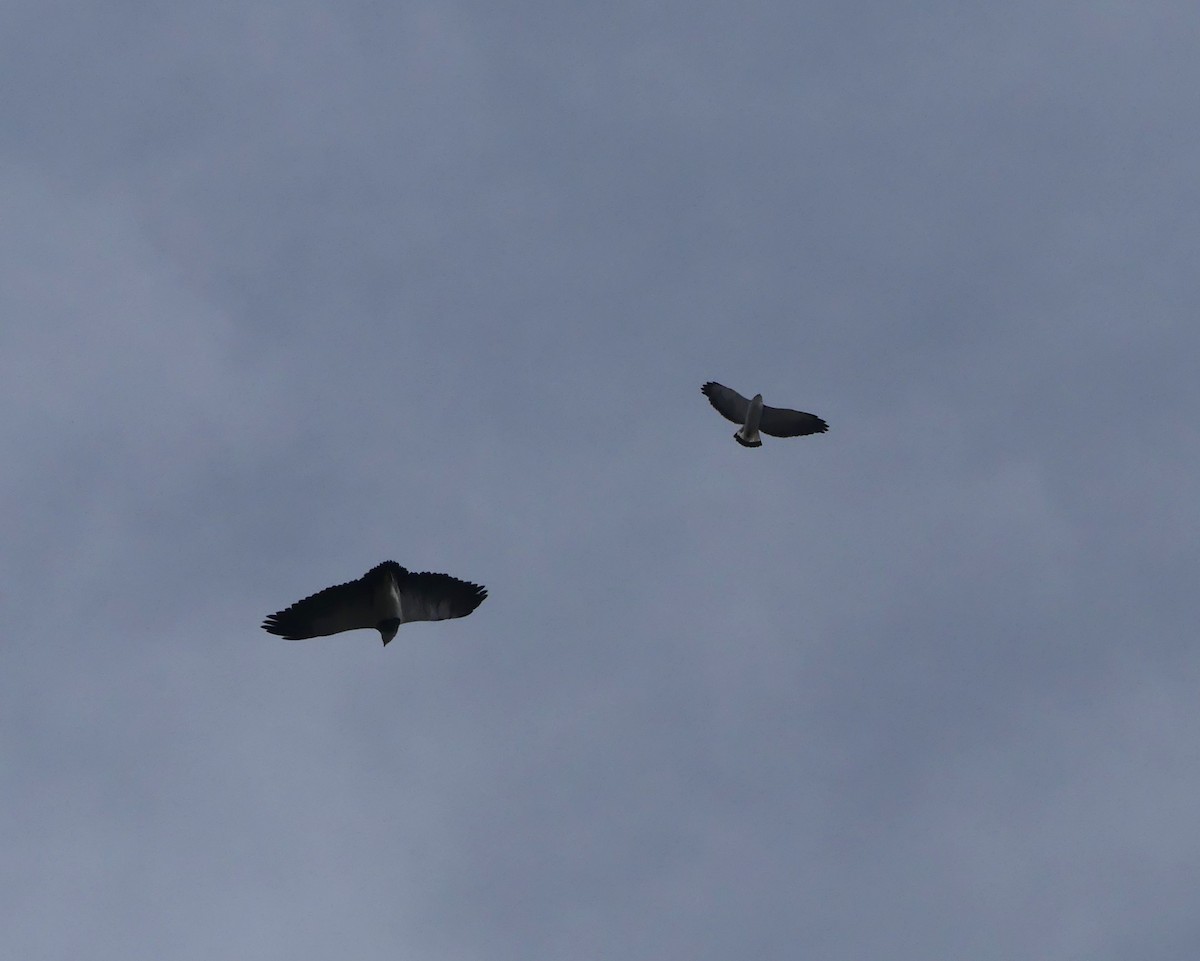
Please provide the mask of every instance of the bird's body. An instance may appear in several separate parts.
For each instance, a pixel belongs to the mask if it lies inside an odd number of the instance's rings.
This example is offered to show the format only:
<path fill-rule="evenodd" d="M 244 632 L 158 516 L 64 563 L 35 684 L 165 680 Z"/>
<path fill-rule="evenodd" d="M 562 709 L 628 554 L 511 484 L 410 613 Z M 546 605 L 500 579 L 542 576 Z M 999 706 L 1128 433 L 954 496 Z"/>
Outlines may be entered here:
<path fill-rule="evenodd" d="M 734 435 L 735 439 L 742 445 L 746 447 L 761 447 L 762 443 L 759 434 L 759 429 L 764 406 L 761 394 L 756 394 L 749 402 L 741 427 Z"/>
<path fill-rule="evenodd" d="M 728 420 L 740 425 L 740 429 L 734 434 L 734 439 L 744 447 L 761 447 L 760 432 L 775 437 L 791 437 L 826 432 L 829 426 L 822 418 L 806 412 L 766 406 L 760 393 L 748 400 L 736 391 L 714 382 L 708 382 L 702 386 L 702 391 L 716 410 Z"/>
<path fill-rule="evenodd" d="M 262 626 L 264 630 L 291 640 L 325 636 L 356 629 L 369 628 L 379 630 L 384 646 L 394 638 L 401 624 L 416 621 L 432 621 L 466 616 L 476 609 L 488 595 L 485 588 L 444 574 L 427 572 L 411 573 L 394 561 L 386 561 L 357 580 L 325 589 L 267 617 Z"/>

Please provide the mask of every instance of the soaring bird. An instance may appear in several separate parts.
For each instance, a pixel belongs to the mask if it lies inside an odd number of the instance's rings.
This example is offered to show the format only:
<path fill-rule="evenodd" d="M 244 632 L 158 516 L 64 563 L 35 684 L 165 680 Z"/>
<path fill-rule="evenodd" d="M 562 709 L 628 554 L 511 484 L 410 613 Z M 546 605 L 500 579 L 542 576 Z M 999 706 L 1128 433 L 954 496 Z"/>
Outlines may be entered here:
<path fill-rule="evenodd" d="M 486 588 L 440 573 L 411 573 L 393 560 L 378 565 L 357 580 L 324 589 L 266 618 L 262 625 L 264 630 L 291 640 L 325 636 L 356 629 L 371 628 L 379 631 L 384 645 L 393 639 L 401 624 L 414 621 L 433 621 L 466 616 L 475 610 L 487 596 Z"/>
<path fill-rule="evenodd" d="M 761 394 L 756 394 L 750 401 L 731 388 L 709 381 L 701 389 L 715 409 L 728 420 L 742 426 L 733 436 L 738 443 L 746 447 L 760 447 L 762 443 L 759 436 L 760 432 L 775 437 L 792 437 L 826 432 L 829 426 L 823 419 L 813 414 L 784 408 L 776 408 L 764 405 Z"/>

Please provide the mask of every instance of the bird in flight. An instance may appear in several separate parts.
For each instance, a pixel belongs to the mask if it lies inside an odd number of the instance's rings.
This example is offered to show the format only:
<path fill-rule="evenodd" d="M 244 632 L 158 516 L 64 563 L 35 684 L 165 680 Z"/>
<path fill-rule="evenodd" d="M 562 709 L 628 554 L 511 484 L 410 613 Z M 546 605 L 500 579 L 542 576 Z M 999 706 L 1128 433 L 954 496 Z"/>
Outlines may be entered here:
<path fill-rule="evenodd" d="M 377 629 L 385 646 L 394 638 L 401 624 L 414 621 L 433 621 L 466 616 L 475 610 L 487 596 L 486 588 L 440 573 L 411 573 L 393 560 L 378 565 L 357 580 L 324 589 L 266 618 L 262 625 L 264 630 L 291 640 L 319 637 L 362 628 Z"/>
<path fill-rule="evenodd" d="M 733 435 L 735 440 L 744 447 L 758 447 L 762 445 L 760 433 L 782 438 L 826 432 L 829 426 L 823 419 L 813 414 L 784 408 L 777 408 L 764 405 L 761 393 L 748 400 L 734 390 L 714 382 L 707 382 L 701 389 L 715 409 L 728 420 L 740 425 L 740 430 Z"/>

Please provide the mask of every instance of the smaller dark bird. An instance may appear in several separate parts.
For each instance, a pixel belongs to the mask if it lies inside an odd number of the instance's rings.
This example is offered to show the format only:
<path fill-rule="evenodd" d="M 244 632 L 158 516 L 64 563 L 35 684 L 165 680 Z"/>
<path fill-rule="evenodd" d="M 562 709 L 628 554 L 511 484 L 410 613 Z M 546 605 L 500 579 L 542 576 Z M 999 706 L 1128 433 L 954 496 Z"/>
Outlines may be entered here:
<path fill-rule="evenodd" d="M 829 426 L 823 419 L 813 414 L 784 408 L 776 408 L 764 405 L 761 393 L 748 400 L 736 391 L 715 382 L 707 382 L 701 389 L 715 409 L 728 420 L 740 425 L 740 430 L 733 435 L 735 440 L 744 447 L 760 447 L 762 443 L 759 434 L 783 438 L 826 432 Z"/>
<path fill-rule="evenodd" d="M 486 588 L 440 573 L 411 573 L 393 560 L 378 565 L 362 577 L 348 583 L 327 588 L 267 617 L 262 624 L 264 630 L 291 640 L 319 637 L 362 628 L 379 630 L 384 646 L 393 639 L 401 624 L 416 621 L 434 621 L 466 616 L 475 610 L 487 596 Z"/>

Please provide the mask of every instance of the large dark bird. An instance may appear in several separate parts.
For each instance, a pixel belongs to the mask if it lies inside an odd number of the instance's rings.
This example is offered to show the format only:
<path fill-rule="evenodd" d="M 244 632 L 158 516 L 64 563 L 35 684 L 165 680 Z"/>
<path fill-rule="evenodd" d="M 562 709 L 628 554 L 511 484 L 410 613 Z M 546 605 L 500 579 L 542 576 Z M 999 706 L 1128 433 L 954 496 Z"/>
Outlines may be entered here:
<path fill-rule="evenodd" d="M 703 385 L 702 390 L 714 408 L 726 419 L 740 425 L 740 429 L 733 436 L 738 443 L 746 447 L 758 447 L 762 445 L 759 433 L 782 438 L 826 432 L 829 426 L 823 419 L 813 414 L 784 408 L 776 408 L 764 405 L 761 393 L 748 400 L 736 391 L 715 382 L 709 382 Z"/>
<path fill-rule="evenodd" d="M 433 621 L 466 616 L 475 610 L 487 596 L 486 588 L 440 573 L 411 573 L 393 560 L 378 565 L 362 577 L 348 583 L 327 588 L 267 617 L 261 626 L 268 632 L 293 640 L 324 636 L 362 628 L 379 630 L 384 646 L 394 638 L 401 624 L 414 621 Z"/>

